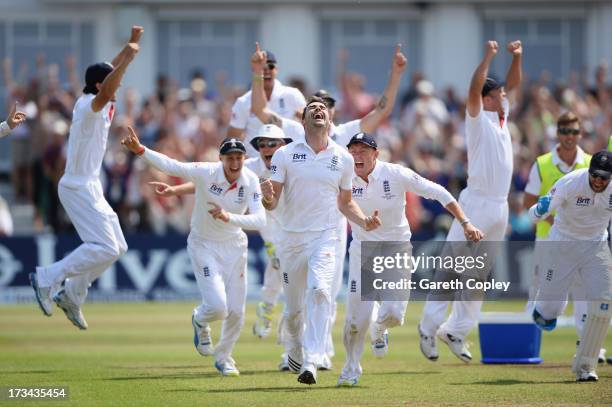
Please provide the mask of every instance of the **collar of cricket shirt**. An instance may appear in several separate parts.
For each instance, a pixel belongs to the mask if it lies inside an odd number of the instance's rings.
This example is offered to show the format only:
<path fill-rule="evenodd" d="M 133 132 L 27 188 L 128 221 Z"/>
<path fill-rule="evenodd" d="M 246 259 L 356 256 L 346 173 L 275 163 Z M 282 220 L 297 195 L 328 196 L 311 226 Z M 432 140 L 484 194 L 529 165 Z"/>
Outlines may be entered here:
<path fill-rule="evenodd" d="M 244 169 L 244 164 L 239 177 L 234 183 L 230 183 L 227 179 L 225 175 L 222 162 L 219 162 L 216 170 L 214 176 L 214 182 L 218 185 L 241 185 L 243 182 L 243 176 L 242 172 Z M 229 189 L 225 191 L 225 192 L 229 192 Z"/>
<path fill-rule="evenodd" d="M 375 166 L 371 173 L 369 174 L 368 178 L 370 178 L 374 180 L 376 180 L 380 179 L 383 169 L 384 163 L 377 159 L 376 158 L 375 165 Z"/>

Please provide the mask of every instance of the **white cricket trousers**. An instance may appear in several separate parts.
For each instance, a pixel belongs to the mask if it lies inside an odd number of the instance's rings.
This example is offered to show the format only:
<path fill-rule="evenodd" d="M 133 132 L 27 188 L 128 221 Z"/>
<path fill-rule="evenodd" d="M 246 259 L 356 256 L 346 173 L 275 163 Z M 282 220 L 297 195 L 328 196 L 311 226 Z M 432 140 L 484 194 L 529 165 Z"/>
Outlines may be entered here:
<path fill-rule="evenodd" d="M 280 251 L 284 291 L 286 299 L 285 318 L 285 334 L 283 339 L 288 354 L 297 357 L 303 351 L 305 364 L 321 365 L 326 351 L 327 340 L 329 333 L 332 310 L 332 286 L 337 269 L 335 265 L 336 261 L 337 240 L 336 229 L 330 229 L 319 232 L 305 232 L 299 233 L 285 232 Z"/>
<path fill-rule="evenodd" d="M 364 341 L 371 324 L 375 322 L 385 329 L 403 325 L 408 301 L 362 301 L 361 296 L 361 242 L 352 240 L 349 250 L 349 291 L 347 297 L 347 305 L 343 339 L 346 352 L 346 361 L 341 375 L 345 377 L 359 377 L 362 372 L 360 361 L 364 347 Z"/>
<path fill-rule="evenodd" d="M 585 303 L 592 301 L 612 301 L 612 259 L 607 242 L 572 241 L 557 232 L 554 226 L 549 236 L 548 241 L 543 250 L 541 263 L 543 268 L 540 273 L 539 288 L 536 298 L 536 309 L 546 319 L 553 319 L 562 314 L 567 303 L 567 296 L 577 279 L 581 280 L 584 290 L 584 297 L 580 298 Z"/>
<path fill-rule="evenodd" d="M 82 305 L 85 301 L 88 290 L 92 282 L 96 279 L 122 255 L 127 251 L 127 245 L 121 229 L 117 215 L 104 198 L 102 186 L 99 180 L 90 180 L 79 185 L 66 182 L 62 179 L 59 184 L 58 191 L 59 199 L 83 243 L 63 259 L 48 266 L 36 268 L 41 287 L 58 286 L 65 280 L 65 290 L 69 298 L 77 305 Z"/>
<path fill-rule="evenodd" d="M 247 251 L 248 241 L 246 236 L 243 232 L 239 238 L 225 241 L 217 241 L 207 240 L 194 236 L 192 232 L 188 238 L 187 250 L 191 260 L 197 284 L 202 297 L 202 302 L 194 311 L 194 317 L 197 322 L 203 325 L 222 319 L 222 329 L 220 338 L 214 350 L 216 361 L 222 361 L 231 356 L 232 350 L 239 337 L 244 322 L 247 280 Z"/>
<path fill-rule="evenodd" d="M 346 219 L 340 212 L 337 227 L 337 238 L 338 236 L 336 255 L 336 272 L 332 286 L 332 313 L 329 322 L 330 326 L 327 340 L 326 351 L 327 356 L 331 359 L 335 355 L 335 351 L 333 341 L 333 325 L 335 324 L 337 312 L 337 297 L 342 287 L 344 267 L 346 255 L 347 241 L 347 234 L 348 224 Z"/>
<path fill-rule="evenodd" d="M 459 300 L 453 301 L 451 314 L 445 322 L 446 311 L 450 301 L 427 300 L 424 306 L 423 315 L 420 324 L 422 332 L 428 336 L 434 336 L 439 328 L 461 339 L 465 337 L 476 324 L 479 318 L 483 300 L 473 300 L 467 301 Z M 507 198 L 495 197 L 489 197 L 476 192 L 465 189 L 460 194 L 459 203 L 464 212 L 474 226 L 483 232 L 485 241 L 502 242 L 505 238 L 505 233 L 508 223 L 508 207 Z M 454 220 L 447 236 L 447 241 L 466 241 L 463 228 L 458 221 Z"/>
<path fill-rule="evenodd" d="M 588 304 L 586 300 L 586 296 L 584 284 L 580 275 L 576 274 L 574 281 L 570 287 L 569 293 L 573 303 L 573 314 L 578 337 L 581 338 L 584 325 L 587 315 Z M 529 290 L 529 299 L 526 308 L 529 315 L 533 312 L 536 297 L 539 290 L 540 276 L 545 265 L 543 261 L 546 251 L 546 246 L 552 243 L 545 243 L 547 239 L 537 239 L 534 246 L 533 261 L 534 262 L 533 273 Z"/>

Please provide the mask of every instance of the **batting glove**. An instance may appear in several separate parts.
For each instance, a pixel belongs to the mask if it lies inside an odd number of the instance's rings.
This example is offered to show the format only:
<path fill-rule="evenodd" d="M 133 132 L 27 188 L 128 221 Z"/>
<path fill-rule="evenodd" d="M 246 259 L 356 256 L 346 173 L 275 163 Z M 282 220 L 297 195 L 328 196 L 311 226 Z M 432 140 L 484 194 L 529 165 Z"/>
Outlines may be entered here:
<path fill-rule="evenodd" d="M 535 211 L 536 216 L 540 217 L 547 213 L 550 205 L 551 200 L 551 196 L 543 196 L 538 199 L 538 202 L 536 206 Z"/>

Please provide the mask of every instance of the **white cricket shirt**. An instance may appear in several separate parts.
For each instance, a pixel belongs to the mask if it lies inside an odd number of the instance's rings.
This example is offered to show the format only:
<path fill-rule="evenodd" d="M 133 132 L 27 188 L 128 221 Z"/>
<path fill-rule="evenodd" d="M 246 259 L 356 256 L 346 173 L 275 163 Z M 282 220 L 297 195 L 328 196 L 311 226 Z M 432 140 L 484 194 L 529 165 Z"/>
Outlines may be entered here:
<path fill-rule="evenodd" d="M 284 208 L 284 194 L 282 194 L 279 200 L 277 207 L 272 211 L 266 211 L 266 226 L 259 230 L 259 231 L 264 241 L 275 243 L 280 237 L 280 232 L 282 229 L 280 225 Z M 258 177 L 260 182 L 270 178 L 271 174 L 261 157 L 245 159 L 244 166 L 248 168 Z"/>
<path fill-rule="evenodd" d="M 282 226 L 283 230 L 291 232 L 323 231 L 336 228 L 338 224 L 338 206 L 337 201 L 340 189 L 351 190 L 354 171 L 354 162 L 352 156 L 343 148 L 330 139 L 326 149 L 316 154 L 303 138 L 282 147 L 275 152 L 272 159 L 271 180 L 284 184 L 283 191 L 285 202 Z"/>
<path fill-rule="evenodd" d="M 79 185 L 90 180 L 99 180 L 100 171 L 107 144 L 108 133 L 114 113 L 114 104 L 109 102 L 98 112 L 93 112 L 91 104 L 96 95 L 90 94 L 84 94 L 78 98 L 75 104 L 68 140 L 68 145 L 66 155 L 66 167 L 61 182 L 75 185 Z"/>
<path fill-rule="evenodd" d="M 370 214 L 378 210 L 382 225 L 375 230 L 367 231 L 350 221 L 352 229 L 353 238 L 359 242 L 364 241 L 409 241 L 411 237 L 411 230 L 405 214 L 406 198 L 406 192 L 411 191 L 422 197 L 439 201 L 445 207 L 456 199 L 442 186 L 420 176 L 410 169 L 396 164 L 384 162 L 377 160 L 375 167 L 368 177 L 368 183 L 360 177 L 355 175 L 353 179 L 352 197 L 365 214 Z"/>
<path fill-rule="evenodd" d="M 575 170 L 558 180 L 549 193 L 552 199 L 547 213 L 539 217 L 535 216 L 536 203 L 530 208 L 529 213 L 532 219 L 538 221 L 545 218 L 552 212 L 556 210 L 554 221 L 550 234 L 554 232 L 561 234 L 569 240 L 580 240 L 599 241 L 607 239 L 607 228 L 612 215 L 612 181 L 602 193 L 596 193 L 590 188 L 588 168 Z"/>
<path fill-rule="evenodd" d="M 476 117 L 472 117 L 466 111 L 466 139 L 468 158 L 468 172 L 467 189 L 480 195 L 495 198 L 507 199 L 511 184 L 513 169 L 513 158 L 511 138 L 507 123 L 509 107 L 506 103 L 504 122 L 502 126 L 497 112 L 481 110 Z"/>
<path fill-rule="evenodd" d="M 253 157 L 257 157 L 258 153 L 250 143 L 251 139 L 255 137 L 258 130 L 263 124 L 251 110 L 251 103 L 252 91 L 248 91 L 234 102 L 232 109 L 232 115 L 229 126 L 240 129 L 245 129 L 245 144 L 248 156 Z M 293 119 L 297 110 L 301 111 L 305 107 L 306 103 L 305 99 L 301 92 L 296 88 L 283 85 L 280 81 L 275 80 L 273 89 L 270 100 L 267 103 L 267 108 L 284 118 Z"/>
<path fill-rule="evenodd" d="M 238 180 L 230 184 L 225 177 L 222 162 L 210 163 L 199 162 L 195 163 L 182 163 L 147 148 L 142 156 L 148 163 L 163 172 L 193 182 L 195 186 L 195 202 L 191 220 L 191 235 L 201 239 L 217 241 L 223 241 L 234 239 L 243 234 L 242 228 L 256 230 L 265 226 L 266 219 L 265 211 L 261 202 L 261 191 L 258 178 L 252 171 L 244 167 Z M 230 219 L 228 223 L 213 218 L 207 211 L 213 208 L 207 202 L 214 202 L 230 214 Z M 249 214 L 244 215 L 248 208 Z"/>

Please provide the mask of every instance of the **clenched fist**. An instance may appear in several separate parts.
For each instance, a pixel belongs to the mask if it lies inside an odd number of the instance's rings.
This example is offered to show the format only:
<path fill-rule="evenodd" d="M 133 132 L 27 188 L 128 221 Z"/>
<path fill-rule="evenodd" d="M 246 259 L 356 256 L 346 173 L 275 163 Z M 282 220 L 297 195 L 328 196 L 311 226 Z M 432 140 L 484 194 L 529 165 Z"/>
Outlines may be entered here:
<path fill-rule="evenodd" d="M 507 46 L 507 50 L 514 56 L 517 56 L 522 54 L 522 45 L 520 40 L 510 42 Z"/>
<path fill-rule="evenodd" d="M 494 56 L 497 54 L 499 47 L 497 42 L 495 41 L 488 41 L 485 47 L 485 51 L 488 56 Z"/>

